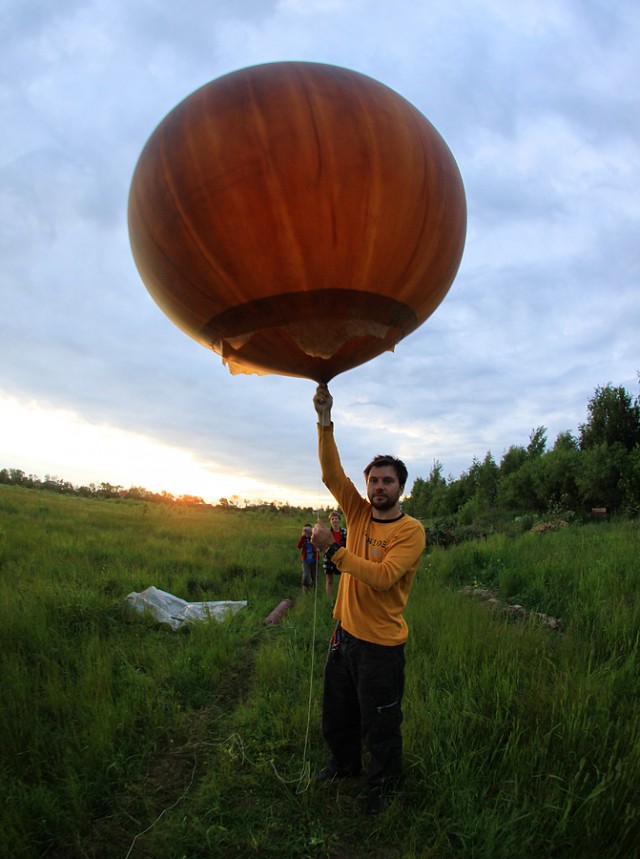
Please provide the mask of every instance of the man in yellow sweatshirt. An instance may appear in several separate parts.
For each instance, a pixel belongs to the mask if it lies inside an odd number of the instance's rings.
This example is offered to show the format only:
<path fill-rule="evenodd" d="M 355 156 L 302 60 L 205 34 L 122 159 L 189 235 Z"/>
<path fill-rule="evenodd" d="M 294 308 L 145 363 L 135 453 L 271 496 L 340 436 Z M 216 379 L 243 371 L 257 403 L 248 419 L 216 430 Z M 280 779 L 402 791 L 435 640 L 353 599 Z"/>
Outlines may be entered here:
<path fill-rule="evenodd" d="M 404 686 L 404 645 L 409 633 L 403 613 L 419 561 L 425 547 L 425 531 L 420 522 L 401 512 L 400 501 L 407 478 L 407 470 L 403 462 L 391 456 L 377 456 L 365 469 L 367 499 L 363 498 L 344 472 L 334 440 L 331 413 L 333 402 L 327 386 L 320 383 L 313 399 L 318 418 L 319 452 L 323 481 L 345 513 L 347 528 L 347 546 L 342 547 L 335 543 L 331 530 L 318 520 L 314 528 L 312 542 L 342 573 L 333 615 L 337 623 L 325 669 L 322 724 L 324 736 L 332 755 L 330 762 L 316 777 L 321 781 L 358 775 L 362 767 L 362 744 L 370 754 L 368 814 L 377 814 L 400 784 L 402 772 L 401 704 Z"/>

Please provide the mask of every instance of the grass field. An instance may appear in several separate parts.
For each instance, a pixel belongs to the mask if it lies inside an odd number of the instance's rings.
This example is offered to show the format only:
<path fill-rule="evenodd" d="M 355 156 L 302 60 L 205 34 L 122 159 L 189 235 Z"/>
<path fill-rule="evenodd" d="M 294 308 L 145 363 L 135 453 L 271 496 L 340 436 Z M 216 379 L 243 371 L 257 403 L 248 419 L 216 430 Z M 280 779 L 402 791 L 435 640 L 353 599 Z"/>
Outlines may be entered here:
<path fill-rule="evenodd" d="M 141 502 L 83 499 L 0 485 L 1 755 L 0 857 L 45 857 L 197 859 L 201 857 L 345 857 L 385 859 L 480 857 L 495 859 L 627 858 L 640 853 L 640 756 L 638 639 L 640 630 L 640 530 L 636 521 L 574 527 L 555 533 L 493 538 L 424 554 L 410 603 L 404 733 L 407 780 L 402 796 L 375 822 L 362 816 L 363 782 L 314 785 L 308 776 L 326 760 L 319 725 L 322 669 L 332 622 L 324 591 L 303 597 L 299 590 L 298 519 L 234 511 L 188 509 Z M 247 608 L 221 622 L 196 624 L 174 632 L 127 610 L 126 595 L 153 585 L 189 600 L 248 599 Z M 562 629 L 554 632 L 534 621 L 517 623 L 460 593 L 461 586 L 499 587 L 501 597 L 561 618 Z M 264 627 L 263 618 L 286 596 L 295 604 L 280 626 Z"/>

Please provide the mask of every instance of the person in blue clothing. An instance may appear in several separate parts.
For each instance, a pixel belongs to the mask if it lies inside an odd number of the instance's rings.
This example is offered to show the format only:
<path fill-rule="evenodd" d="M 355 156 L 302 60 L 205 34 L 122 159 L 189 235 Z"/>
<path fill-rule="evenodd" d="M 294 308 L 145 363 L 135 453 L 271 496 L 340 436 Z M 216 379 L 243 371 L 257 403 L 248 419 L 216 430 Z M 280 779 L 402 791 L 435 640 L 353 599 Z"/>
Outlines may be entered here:
<path fill-rule="evenodd" d="M 308 592 L 310 588 L 316 588 L 319 552 L 313 545 L 311 541 L 312 533 L 312 527 L 308 522 L 303 527 L 302 533 L 297 544 L 297 548 L 301 550 L 302 572 L 302 589 L 304 593 Z"/>

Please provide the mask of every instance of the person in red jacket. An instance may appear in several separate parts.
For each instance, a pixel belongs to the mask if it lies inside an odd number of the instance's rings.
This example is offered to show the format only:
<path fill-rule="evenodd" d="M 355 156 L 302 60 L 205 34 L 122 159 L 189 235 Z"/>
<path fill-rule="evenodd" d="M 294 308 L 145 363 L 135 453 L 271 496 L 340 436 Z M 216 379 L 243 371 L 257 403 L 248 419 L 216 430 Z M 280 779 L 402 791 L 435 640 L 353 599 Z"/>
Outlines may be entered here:
<path fill-rule="evenodd" d="M 340 526 L 341 517 L 339 511 L 332 511 L 329 515 L 329 526 L 334 538 L 335 542 L 342 546 L 346 546 L 346 541 L 347 533 L 346 528 Z M 325 557 L 323 565 L 325 574 L 326 593 L 329 600 L 333 605 L 333 587 L 334 577 L 340 577 L 340 571 L 333 563 L 333 562 Z"/>
<path fill-rule="evenodd" d="M 297 548 L 301 550 L 302 572 L 302 579 L 301 583 L 303 592 L 307 593 L 309 589 L 316 587 L 319 552 L 312 543 L 312 528 L 309 522 L 303 526 L 302 532 L 297 544 Z"/>
<path fill-rule="evenodd" d="M 420 522 L 402 512 L 400 500 L 408 476 L 404 462 L 392 456 L 376 456 L 364 470 L 367 496 L 363 498 L 343 470 L 334 438 L 331 417 L 333 400 L 326 385 L 320 384 L 313 399 L 318 418 L 319 452 L 323 480 L 346 516 L 347 538 L 346 548 L 337 544 L 330 529 L 318 520 L 313 530 L 313 543 L 342 573 L 333 616 L 337 623 L 325 669 L 322 714 L 323 735 L 331 753 L 330 762 L 315 777 L 321 781 L 358 775 L 362 767 L 362 744 L 369 753 L 367 814 L 378 814 L 402 782 L 402 701 L 404 686 L 404 649 L 408 628 L 403 613 L 426 541 L 424 528 Z"/>

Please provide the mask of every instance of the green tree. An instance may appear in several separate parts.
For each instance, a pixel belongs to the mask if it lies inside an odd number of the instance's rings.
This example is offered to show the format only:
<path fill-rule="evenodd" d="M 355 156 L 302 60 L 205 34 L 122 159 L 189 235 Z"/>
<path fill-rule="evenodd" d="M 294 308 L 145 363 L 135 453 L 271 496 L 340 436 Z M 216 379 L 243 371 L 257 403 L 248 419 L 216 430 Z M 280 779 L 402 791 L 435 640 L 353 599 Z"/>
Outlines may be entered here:
<path fill-rule="evenodd" d="M 467 497 L 458 512 L 460 523 L 466 525 L 476 522 L 485 526 L 493 525 L 495 518 L 495 511 L 498 488 L 499 469 L 491 453 L 487 452 L 482 462 L 475 458 L 470 469 L 463 477 L 466 483 Z"/>
<path fill-rule="evenodd" d="M 529 439 L 529 444 L 527 448 L 527 454 L 530 459 L 535 459 L 541 457 L 545 452 L 547 440 L 547 428 L 543 426 L 540 426 L 532 430 Z"/>
<path fill-rule="evenodd" d="M 572 447 L 564 442 L 560 444 L 556 443 L 553 449 L 542 456 L 535 467 L 535 479 L 538 501 L 545 506 L 545 510 L 549 512 L 564 512 L 575 511 L 581 507 L 581 500 L 577 480 L 582 454 L 575 445 Z"/>
<path fill-rule="evenodd" d="M 505 475 L 499 480 L 497 499 L 498 506 L 503 510 L 516 514 L 522 514 L 532 512 L 543 512 L 546 508 L 546 504 L 541 498 L 538 460 L 526 460 L 520 468 Z"/>
<path fill-rule="evenodd" d="M 518 470 L 524 463 L 527 459 L 527 451 L 524 447 L 511 445 L 503 456 L 500 465 L 500 476 L 504 477 Z"/>
<path fill-rule="evenodd" d="M 620 444 L 629 452 L 635 445 L 640 444 L 640 406 L 637 399 L 633 401 L 632 397 L 623 386 L 613 387 L 610 383 L 603 387 L 596 387 L 594 395 L 587 406 L 588 420 L 579 426 L 581 449 L 588 450 L 603 444 L 609 445 Z"/>
<path fill-rule="evenodd" d="M 577 451 L 579 446 L 576 437 L 569 431 L 564 431 L 559 433 L 554 444 L 553 451 Z"/>
<path fill-rule="evenodd" d="M 535 462 L 542 453 L 546 444 L 546 428 L 540 427 L 531 433 L 528 448 L 512 445 L 504 454 L 500 463 L 496 499 L 498 507 L 504 511 L 516 514 L 521 514 L 529 512 L 538 512 L 540 506 L 535 477 Z"/>
<path fill-rule="evenodd" d="M 629 454 L 627 458 L 626 468 L 621 476 L 619 483 L 619 487 L 621 494 L 621 505 L 624 513 L 634 516 L 640 514 L 640 445 L 636 445 L 634 449 Z"/>
<path fill-rule="evenodd" d="M 630 455 L 620 442 L 609 446 L 605 441 L 590 447 L 581 454 L 580 468 L 576 476 L 577 485 L 583 503 L 587 509 L 595 507 L 606 507 L 612 511 L 620 509 L 623 498 L 623 490 L 621 481 L 626 472 Z"/>
<path fill-rule="evenodd" d="M 412 515 L 424 518 L 434 518 L 444 515 L 448 512 L 447 505 L 447 482 L 442 473 L 443 467 L 439 461 L 435 460 L 428 479 L 418 478 L 414 481 L 410 498 L 403 505 L 407 512 Z"/>

